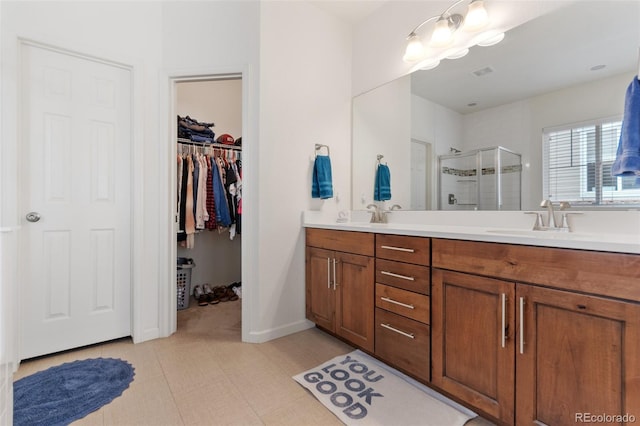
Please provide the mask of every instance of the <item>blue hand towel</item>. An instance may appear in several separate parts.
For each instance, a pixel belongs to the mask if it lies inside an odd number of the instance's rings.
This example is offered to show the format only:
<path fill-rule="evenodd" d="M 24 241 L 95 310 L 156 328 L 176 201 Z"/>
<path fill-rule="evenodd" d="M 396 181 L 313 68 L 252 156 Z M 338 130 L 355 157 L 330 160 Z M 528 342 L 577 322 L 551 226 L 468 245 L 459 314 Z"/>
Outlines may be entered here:
<path fill-rule="evenodd" d="M 318 198 L 325 199 L 333 197 L 332 177 L 330 157 L 328 156 L 317 155 L 315 159 L 312 180 L 312 198 Z"/>
<path fill-rule="evenodd" d="M 636 175 L 640 176 L 640 82 L 637 77 L 634 77 L 626 92 L 622 125 L 620 139 L 615 160 L 612 166 L 611 176 L 631 176 Z"/>
<path fill-rule="evenodd" d="M 390 175 L 390 171 L 387 165 L 379 164 L 376 173 L 375 183 L 374 190 L 374 201 L 385 201 L 391 199 L 391 190 Z"/>

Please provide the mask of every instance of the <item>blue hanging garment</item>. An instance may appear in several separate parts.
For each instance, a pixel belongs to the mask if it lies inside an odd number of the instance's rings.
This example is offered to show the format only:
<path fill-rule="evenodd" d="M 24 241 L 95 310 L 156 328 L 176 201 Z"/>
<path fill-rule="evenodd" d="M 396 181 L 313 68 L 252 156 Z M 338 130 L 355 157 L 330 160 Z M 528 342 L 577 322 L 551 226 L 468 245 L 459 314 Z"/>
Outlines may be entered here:
<path fill-rule="evenodd" d="M 374 201 L 385 201 L 391 199 L 391 194 L 390 171 L 388 166 L 383 164 L 379 164 L 377 168 L 374 189 Z"/>
<path fill-rule="evenodd" d="M 626 90 L 622 127 L 619 144 L 617 150 L 616 158 L 612 166 L 611 176 L 640 176 L 640 82 L 636 76 Z"/>
<path fill-rule="evenodd" d="M 314 164 L 312 180 L 312 198 L 328 199 L 333 197 L 331 161 L 329 156 L 317 155 Z"/>

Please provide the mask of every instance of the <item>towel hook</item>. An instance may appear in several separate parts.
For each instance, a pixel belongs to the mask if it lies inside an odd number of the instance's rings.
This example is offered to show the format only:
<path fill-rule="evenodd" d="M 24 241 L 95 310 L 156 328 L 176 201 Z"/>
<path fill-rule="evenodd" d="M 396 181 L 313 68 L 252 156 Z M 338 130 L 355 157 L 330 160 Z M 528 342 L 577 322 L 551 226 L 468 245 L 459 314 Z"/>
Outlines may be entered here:
<path fill-rule="evenodd" d="M 331 155 L 330 154 L 329 146 L 321 144 L 315 144 L 316 157 L 318 155 L 318 151 L 322 149 L 322 148 L 326 148 L 327 150 L 327 156 Z"/>
<path fill-rule="evenodd" d="M 382 158 L 384 158 L 384 156 L 379 154 L 377 156 L 377 161 L 379 165 L 380 163 Z"/>

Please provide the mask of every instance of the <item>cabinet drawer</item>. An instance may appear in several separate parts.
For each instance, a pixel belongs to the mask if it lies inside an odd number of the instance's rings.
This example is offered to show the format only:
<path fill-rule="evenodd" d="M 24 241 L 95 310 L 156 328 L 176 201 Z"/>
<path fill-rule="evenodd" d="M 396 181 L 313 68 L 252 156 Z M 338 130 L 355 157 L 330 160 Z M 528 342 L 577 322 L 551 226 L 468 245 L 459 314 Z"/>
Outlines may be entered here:
<path fill-rule="evenodd" d="M 430 262 L 430 238 L 395 235 L 376 234 L 376 257 L 386 259 L 422 265 L 429 266 Z"/>
<path fill-rule="evenodd" d="M 428 267 L 424 266 L 405 263 L 380 259 L 376 259 L 376 282 L 392 286 L 419 293 L 428 295 L 430 291 L 430 271 Z"/>
<path fill-rule="evenodd" d="M 374 256 L 374 234 L 364 232 L 346 231 L 306 228 L 306 245 L 325 249 L 370 256 Z"/>
<path fill-rule="evenodd" d="M 495 243 L 437 239 L 433 239 L 433 267 L 453 270 L 521 282 L 538 284 L 566 290 L 571 290 L 631 300 L 640 301 L 640 255 L 602 252 L 560 248 L 538 247 Z"/>
<path fill-rule="evenodd" d="M 412 292 L 381 284 L 376 284 L 376 307 L 381 308 L 426 324 L 430 324 L 430 297 Z"/>
<path fill-rule="evenodd" d="M 430 331 L 429 326 L 421 323 L 381 309 L 376 308 L 375 354 L 390 364 L 424 381 L 430 381 Z"/>

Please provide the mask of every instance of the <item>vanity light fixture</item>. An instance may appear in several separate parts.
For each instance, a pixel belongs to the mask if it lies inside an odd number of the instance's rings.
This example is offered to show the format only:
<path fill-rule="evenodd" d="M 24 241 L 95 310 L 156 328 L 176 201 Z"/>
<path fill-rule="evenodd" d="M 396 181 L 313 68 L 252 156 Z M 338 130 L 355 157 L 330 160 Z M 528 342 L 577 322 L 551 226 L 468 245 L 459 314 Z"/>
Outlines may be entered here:
<path fill-rule="evenodd" d="M 505 36 L 504 32 L 502 32 L 495 30 L 491 30 L 493 31 L 488 31 L 479 35 L 479 36 L 474 39 L 475 43 L 479 46 L 485 47 L 492 46 L 498 43 L 503 40 Z"/>
<path fill-rule="evenodd" d="M 484 6 L 484 0 L 473 0 L 469 5 L 467 14 L 465 18 L 465 23 L 464 27 L 466 31 L 477 31 L 486 27 L 489 23 L 489 19 L 488 14 Z"/>
<path fill-rule="evenodd" d="M 455 59 L 465 56 L 468 52 L 467 46 L 462 45 L 454 46 L 455 34 L 459 29 L 469 32 L 476 32 L 485 28 L 489 23 L 489 17 L 484 5 L 484 0 L 471 0 L 467 8 L 466 17 L 459 13 L 450 13 L 453 9 L 461 3 L 468 0 L 457 0 L 440 15 L 428 18 L 413 29 L 407 37 L 408 41 L 403 60 L 409 63 L 421 62 L 417 68 L 422 69 L 431 69 L 438 65 L 441 58 Z M 428 40 L 428 48 L 435 49 L 450 47 L 444 54 L 429 58 L 427 54 L 427 49 L 417 32 L 427 23 L 435 21 L 434 27 Z M 479 44 L 492 42 L 496 43 L 502 40 L 496 33 L 479 38 L 475 44 L 488 46 L 492 44 Z M 503 38 L 505 33 L 501 33 Z"/>
<path fill-rule="evenodd" d="M 468 48 L 464 48 L 464 49 L 455 50 L 453 49 L 446 52 L 445 53 L 445 57 L 448 59 L 457 59 L 461 58 L 465 56 L 469 53 L 469 49 Z"/>

